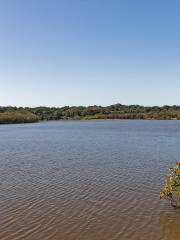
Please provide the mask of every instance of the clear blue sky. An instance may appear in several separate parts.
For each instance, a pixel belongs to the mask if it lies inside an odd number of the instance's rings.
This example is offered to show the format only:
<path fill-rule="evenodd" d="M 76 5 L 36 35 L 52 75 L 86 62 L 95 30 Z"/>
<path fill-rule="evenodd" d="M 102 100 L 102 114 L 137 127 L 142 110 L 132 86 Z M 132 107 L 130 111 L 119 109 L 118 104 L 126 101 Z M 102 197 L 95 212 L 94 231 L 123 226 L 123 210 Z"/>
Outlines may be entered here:
<path fill-rule="evenodd" d="M 180 105 L 180 0 L 165 0 L 0 0 L 0 105 L 35 106 L 43 105 L 52 106 L 75 105 L 107 105 L 116 103 L 129 104 L 156 105 Z"/>

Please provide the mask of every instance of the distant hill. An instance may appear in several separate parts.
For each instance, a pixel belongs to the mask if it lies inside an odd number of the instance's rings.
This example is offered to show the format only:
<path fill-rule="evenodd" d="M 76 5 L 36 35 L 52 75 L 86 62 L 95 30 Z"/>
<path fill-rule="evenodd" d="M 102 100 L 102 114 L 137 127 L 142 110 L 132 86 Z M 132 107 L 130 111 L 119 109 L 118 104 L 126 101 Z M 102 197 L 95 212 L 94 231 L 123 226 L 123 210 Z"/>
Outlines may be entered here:
<path fill-rule="evenodd" d="M 68 107 L 70 106 L 58 107 L 36 107 L 32 108 L 26 107 L 25 108 L 19 107 L 0 107 L 0 123 L 21 123 L 36 122 L 40 120 L 78 120 L 85 119 L 83 120 L 100 119 L 161 119 L 165 120 L 174 119 L 180 119 L 180 106 L 170 106 L 166 105 L 162 107 L 156 106 L 148 107 L 137 105 L 128 105 L 117 104 L 104 107 L 95 105 L 86 107 L 84 106 L 76 106 Z"/>

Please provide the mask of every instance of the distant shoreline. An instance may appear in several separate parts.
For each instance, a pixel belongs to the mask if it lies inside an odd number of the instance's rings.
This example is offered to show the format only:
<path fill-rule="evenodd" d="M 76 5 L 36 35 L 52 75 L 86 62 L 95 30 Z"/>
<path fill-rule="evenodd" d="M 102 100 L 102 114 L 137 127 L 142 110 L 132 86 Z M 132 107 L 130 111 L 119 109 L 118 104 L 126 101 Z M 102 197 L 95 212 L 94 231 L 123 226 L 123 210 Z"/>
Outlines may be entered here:
<path fill-rule="evenodd" d="M 87 121 L 100 121 L 98 122 L 103 121 L 179 121 L 180 119 L 61 119 L 57 120 L 41 120 L 30 122 L 31 121 L 27 122 L 1 122 L 0 125 L 12 125 L 29 124 L 35 123 L 52 122 L 61 122 L 65 121 L 67 122 L 72 121 L 76 122 Z"/>
<path fill-rule="evenodd" d="M 123 105 L 118 103 L 118 104 L 108 106 L 104 107 L 95 105 L 86 107 L 84 106 L 76 106 L 68 107 L 70 106 L 58 107 L 36 107 L 32 108 L 28 107 L 10 107 L 12 106 L 4 107 L 0 107 L 0 124 L 5 124 L 30 123 L 42 121 L 59 120 L 120 120 L 180 120 L 180 106 L 170 106 L 166 105 L 161 107 L 157 106 L 148 107 L 144 106 L 136 105 Z"/>

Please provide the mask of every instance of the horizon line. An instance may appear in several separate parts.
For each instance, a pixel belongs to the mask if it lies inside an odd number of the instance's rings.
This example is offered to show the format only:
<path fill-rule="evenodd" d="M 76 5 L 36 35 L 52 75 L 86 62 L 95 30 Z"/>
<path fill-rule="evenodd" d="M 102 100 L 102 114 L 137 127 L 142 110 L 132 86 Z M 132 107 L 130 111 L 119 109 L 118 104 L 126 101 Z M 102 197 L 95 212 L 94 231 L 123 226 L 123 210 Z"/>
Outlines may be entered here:
<path fill-rule="evenodd" d="M 42 107 L 47 108 L 56 108 L 71 107 L 69 108 L 74 107 L 87 107 L 85 108 L 92 107 L 107 107 L 117 105 L 128 106 L 132 106 L 149 107 L 166 107 L 164 106 L 171 107 L 180 107 L 180 105 L 173 104 L 173 105 L 164 104 L 162 105 L 149 105 L 133 104 L 127 104 L 117 103 L 113 103 L 115 104 L 103 105 L 99 105 L 95 104 L 89 105 L 64 105 L 60 106 L 54 105 L 55 106 L 51 105 L 52 106 L 48 105 L 43 105 L 27 106 L 22 106 L 18 105 L 20 106 L 14 105 L 0 105 L 0 108 L 8 107 L 17 108 L 38 108 Z"/>

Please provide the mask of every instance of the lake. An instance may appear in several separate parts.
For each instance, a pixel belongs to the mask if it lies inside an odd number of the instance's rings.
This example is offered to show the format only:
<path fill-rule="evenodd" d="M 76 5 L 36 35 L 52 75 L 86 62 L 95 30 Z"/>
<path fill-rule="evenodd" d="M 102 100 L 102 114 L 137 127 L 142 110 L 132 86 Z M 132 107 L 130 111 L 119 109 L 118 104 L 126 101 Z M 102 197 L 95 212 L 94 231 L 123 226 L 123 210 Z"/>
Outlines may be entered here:
<path fill-rule="evenodd" d="M 110 121 L 61 121 L 43 122 L 31 124 L 7 125 L 0 125 L 0 240 L 7 240 L 127 240 L 176 240 L 180 240 L 180 211 L 173 208 L 164 200 L 159 200 L 159 194 L 165 181 L 168 168 L 180 159 L 180 121 L 108 120 Z"/>

